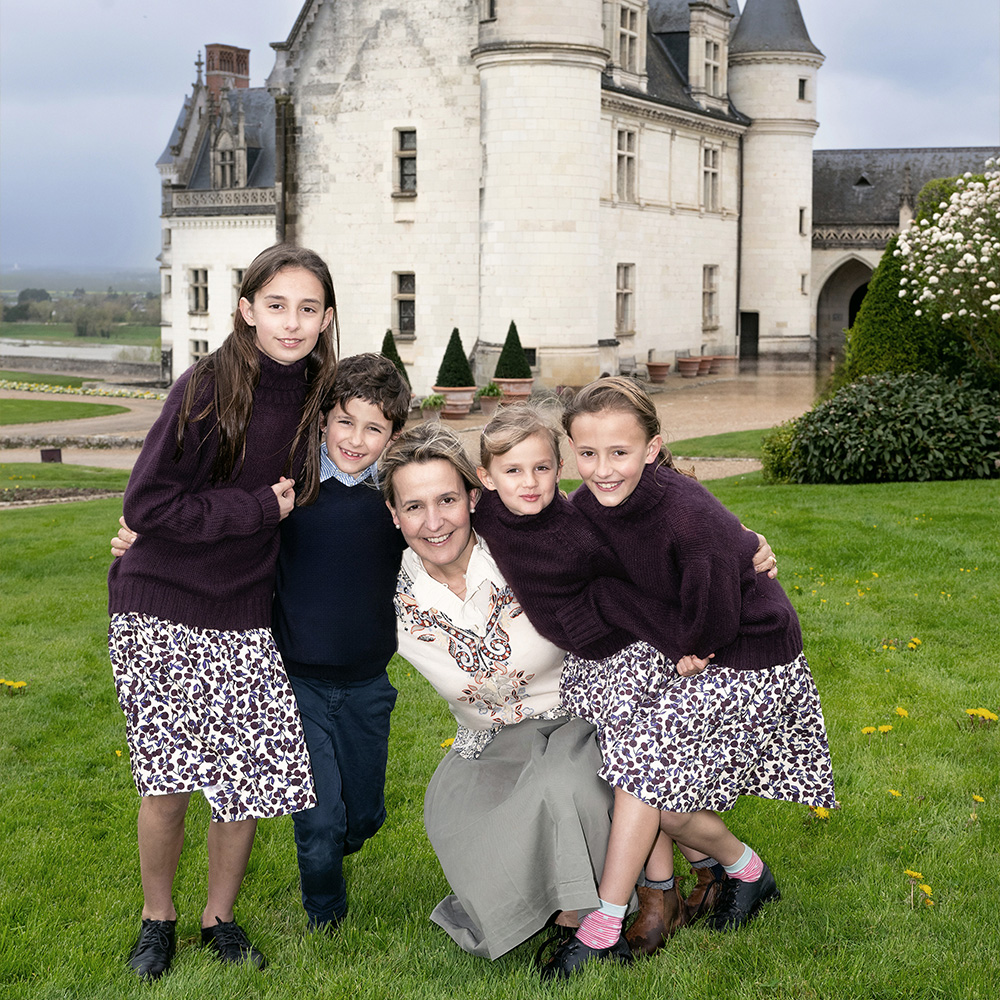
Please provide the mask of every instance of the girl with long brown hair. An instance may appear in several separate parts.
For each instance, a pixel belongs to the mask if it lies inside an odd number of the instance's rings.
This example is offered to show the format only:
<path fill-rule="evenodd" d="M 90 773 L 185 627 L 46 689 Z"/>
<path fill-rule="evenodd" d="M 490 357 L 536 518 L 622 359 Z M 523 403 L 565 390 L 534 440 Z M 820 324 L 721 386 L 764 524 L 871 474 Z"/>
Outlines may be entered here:
<path fill-rule="evenodd" d="M 138 457 L 124 499 L 125 521 L 139 535 L 131 548 L 112 564 L 109 574 L 109 647 L 118 699 L 125 714 L 132 772 L 139 793 L 138 838 L 143 895 L 142 926 L 128 964 L 140 976 L 154 980 L 168 970 L 175 948 L 177 914 L 171 891 L 184 837 L 184 820 L 191 792 L 202 790 L 211 807 L 207 901 L 201 916 L 201 940 L 222 962 L 266 963 L 234 918 L 233 907 L 248 861 L 258 818 L 297 812 L 315 804 L 307 750 L 293 695 L 269 630 L 280 521 L 318 491 L 320 405 L 334 379 L 336 312 L 333 284 L 325 263 L 312 251 L 282 243 L 263 251 L 245 271 L 233 331 L 220 348 L 178 378 Z"/>

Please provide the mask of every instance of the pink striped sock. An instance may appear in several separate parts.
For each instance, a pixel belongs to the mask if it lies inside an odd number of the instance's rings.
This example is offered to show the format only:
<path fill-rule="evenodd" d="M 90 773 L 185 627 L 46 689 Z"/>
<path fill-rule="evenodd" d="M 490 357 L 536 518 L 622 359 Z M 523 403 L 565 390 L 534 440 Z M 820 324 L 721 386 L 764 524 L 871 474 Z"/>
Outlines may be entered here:
<path fill-rule="evenodd" d="M 739 870 L 734 872 L 727 870 L 728 877 L 747 882 L 752 882 L 756 881 L 761 877 L 763 868 L 763 863 L 760 857 L 753 851 L 751 851 L 751 857 L 747 864 Z"/>
<path fill-rule="evenodd" d="M 610 947 L 616 943 L 621 935 L 623 918 L 601 913 L 597 911 L 593 911 L 585 916 L 576 932 L 576 937 L 589 947 L 602 949 Z"/>

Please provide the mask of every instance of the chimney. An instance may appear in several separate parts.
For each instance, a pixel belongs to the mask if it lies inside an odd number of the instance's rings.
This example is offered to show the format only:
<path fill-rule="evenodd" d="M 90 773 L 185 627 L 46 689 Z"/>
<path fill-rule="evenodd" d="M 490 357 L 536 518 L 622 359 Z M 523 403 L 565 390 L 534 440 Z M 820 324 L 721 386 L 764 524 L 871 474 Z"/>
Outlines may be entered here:
<path fill-rule="evenodd" d="M 213 98 L 217 100 L 222 89 L 245 89 L 249 87 L 249 50 L 229 45 L 214 43 L 205 45 L 206 65 L 206 84 Z"/>

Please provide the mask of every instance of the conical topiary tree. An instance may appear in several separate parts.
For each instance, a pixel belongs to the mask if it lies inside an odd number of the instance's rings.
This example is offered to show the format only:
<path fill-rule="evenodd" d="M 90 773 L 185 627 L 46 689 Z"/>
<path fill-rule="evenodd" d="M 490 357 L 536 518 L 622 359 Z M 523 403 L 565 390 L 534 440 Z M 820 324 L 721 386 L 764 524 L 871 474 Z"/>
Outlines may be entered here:
<path fill-rule="evenodd" d="M 412 387 L 404 364 L 398 352 L 391 329 L 387 329 L 382 343 L 381 352 L 382 356 L 390 360 L 398 370 L 408 386 Z"/>
<path fill-rule="evenodd" d="M 462 345 L 457 326 L 452 332 L 435 383 L 435 387 L 474 387 L 475 383 L 472 371 Z"/>
<path fill-rule="evenodd" d="M 510 324 L 504 344 L 495 369 L 494 378 L 533 378 L 529 363 L 520 342 L 516 326 L 513 319 Z"/>

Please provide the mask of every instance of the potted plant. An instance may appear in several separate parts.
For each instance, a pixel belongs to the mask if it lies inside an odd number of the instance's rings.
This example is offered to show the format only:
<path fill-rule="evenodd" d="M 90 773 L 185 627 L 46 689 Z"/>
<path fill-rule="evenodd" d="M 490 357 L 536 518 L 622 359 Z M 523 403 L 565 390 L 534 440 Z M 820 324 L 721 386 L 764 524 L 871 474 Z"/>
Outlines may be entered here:
<path fill-rule="evenodd" d="M 441 415 L 441 411 L 445 404 L 445 396 L 439 393 L 432 393 L 424 398 L 421 402 L 420 406 L 421 416 L 422 420 L 439 420 Z"/>
<path fill-rule="evenodd" d="M 666 378 L 671 366 L 671 362 L 654 361 L 650 358 L 647 362 L 647 371 L 650 383 L 662 384 Z"/>
<path fill-rule="evenodd" d="M 462 346 L 457 326 L 452 332 L 438 374 L 436 384 L 432 387 L 434 392 L 442 394 L 446 399 L 440 415 L 453 420 L 469 414 L 476 389 L 475 381 L 466 355 Z"/>
<path fill-rule="evenodd" d="M 493 380 L 502 389 L 504 403 L 526 399 L 530 396 L 533 382 L 531 369 L 520 342 L 516 326 L 512 319 L 496 368 Z"/>
<path fill-rule="evenodd" d="M 387 329 L 383 341 L 380 353 L 392 362 L 400 373 L 408 386 L 412 386 L 404 363 L 399 354 L 391 329 Z"/>
<path fill-rule="evenodd" d="M 484 416 L 488 419 L 494 414 L 503 397 L 503 391 L 493 380 L 485 386 L 476 391 L 476 397 L 479 401 L 481 410 Z"/>

